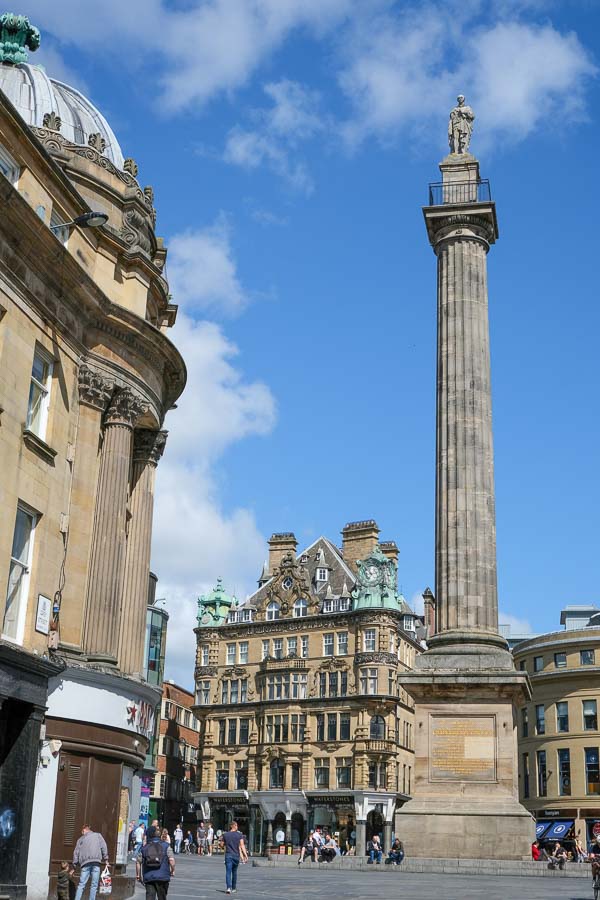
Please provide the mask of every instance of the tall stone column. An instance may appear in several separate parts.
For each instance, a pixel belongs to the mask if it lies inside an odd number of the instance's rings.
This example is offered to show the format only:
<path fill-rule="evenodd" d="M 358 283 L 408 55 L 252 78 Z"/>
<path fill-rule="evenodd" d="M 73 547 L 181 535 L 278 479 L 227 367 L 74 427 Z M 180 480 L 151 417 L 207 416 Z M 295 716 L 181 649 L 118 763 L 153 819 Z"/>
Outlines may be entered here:
<path fill-rule="evenodd" d="M 136 429 L 134 433 L 130 497 L 130 518 L 127 542 L 123 597 L 120 622 L 118 659 L 120 670 L 126 674 L 143 673 L 143 663 L 153 516 L 155 471 L 166 444 L 167 432 L 147 429 Z"/>
<path fill-rule="evenodd" d="M 96 501 L 94 531 L 88 585 L 84 645 L 88 660 L 116 664 L 122 597 L 126 539 L 126 520 L 133 431 L 134 423 L 144 409 L 142 399 L 128 388 L 118 388 L 112 396 L 105 416 Z"/>
<path fill-rule="evenodd" d="M 415 775 L 412 799 L 402 807 L 396 822 L 408 856 L 426 855 L 515 859 L 528 858 L 533 834 L 531 816 L 518 802 L 517 771 L 516 708 L 531 697 L 527 674 L 516 670 L 505 640 L 498 634 L 495 515 L 486 255 L 498 236 L 495 205 L 491 199 L 488 183 L 480 180 L 478 160 L 466 151 L 474 114 L 461 95 L 450 119 L 449 133 L 456 149 L 440 165 L 442 183 L 430 187 L 430 205 L 423 210 L 429 239 L 437 258 L 437 320 L 438 324 L 436 490 L 436 633 L 428 639 L 428 650 L 416 658 L 413 671 L 406 673 L 402 683 L 415 701 Z M 459 847 L 451 838 L 461 833 Z"/>

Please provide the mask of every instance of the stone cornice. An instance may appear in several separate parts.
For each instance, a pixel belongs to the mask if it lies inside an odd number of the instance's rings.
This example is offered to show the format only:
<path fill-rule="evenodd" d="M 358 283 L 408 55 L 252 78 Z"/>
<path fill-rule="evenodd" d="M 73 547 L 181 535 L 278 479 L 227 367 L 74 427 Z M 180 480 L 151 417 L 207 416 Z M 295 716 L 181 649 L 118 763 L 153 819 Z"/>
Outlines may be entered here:
<path fill-rule="evenodd" d="M 4 270 L 6 281 L 20 291 L 25 301 L 62 335 L 80 356 L 86 356 L 86 342 L 93 327 L 106 332 L 138 354 L 141 360 L 151 363 L 164 380 L 164 395 L 161 399 L 163 414 L 175 402 L 185 386 L 186 369 L 179 351 L 159 329 L 131 311 L 109 300 L 66 248 L 58 245 L 55 237 L 25 200 L 6 179 L 0 179 L 0 202 L 3 212 L 0 222 L 0 269 Z M 110 367 L 110 359 L 102 360 Z"/>

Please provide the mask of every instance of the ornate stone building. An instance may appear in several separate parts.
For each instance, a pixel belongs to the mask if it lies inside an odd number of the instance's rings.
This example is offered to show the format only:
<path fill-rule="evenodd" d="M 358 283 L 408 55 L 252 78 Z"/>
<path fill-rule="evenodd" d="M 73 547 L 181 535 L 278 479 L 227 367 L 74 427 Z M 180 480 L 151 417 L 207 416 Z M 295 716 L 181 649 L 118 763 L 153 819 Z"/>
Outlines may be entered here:
<path fill-rule="evenodd" d="M 529 674 L 532 688 L 531 701 L 520 708 L 518 725 L 519 745 L 519 791 L 521 803 L 536 816 L 538 837 L 542 839 L 561 839 L 574 827 L 585 847 L 600 831 L 600 732 L 598 728 L 598 705 L 600 701 L 600 613 L 593 607 L 566 607 L 560 615 L 564 630 L 540 635 L 518 642 L 513 651 L 517 667 Z"/>
<path fill-rule="evenodd" d="M 197 803 L 204 818 L 223 830 L 234 817 L 238 820 L 254 853 L 267 853 L 283 844 L 298 848 L 310 828 L 319 825 L 333 829 L 362 852 L 372 832 L 380 832 L 389 846 L 396 810 L 410 795 L 413 766 L 413 707 L 403 687 L 403 676 L 421 650 L 421 623 L 396 590 L 398 549 L 394 542 L 378 543 L 379 528 L 373 520 L 351 523 L 344 528 L 342 550 L 323 536 L 298 554 L 294 534 L 274 534 L 269 542 L 269 559 L 263 570 L 257 591 L 242 605 L 226 594 L 221 583 L 208 595 L 199 599 L 195 712 L 201 724 Z"/>
<path fill-rule="evenodd" d="M 105 118 L 85 97 L 26 61 L 27 49 L 36 50 L 40 35 L 24 16 L 0 16 L 0 439 L 0 581 L 5 586 L 0 611 L 0 896 L 29 896 L 45 899 L 60 860 L 69 858 L 84 821 L 106 834 L 111 860 L 117 863 L 112 889 L 118 897 L 134 888 L 124 875 L 129 810 L 139 810 L 139 782 L 160 691 L 145 681 L 143 664 L 155 470 L 165 445 L 164 417 L 185 386 L 185 364 L 166 334 L 176 315 L 163 274 L 166 250 L 156 234 L 152 190 L 139 185 L 135 161 L 125 158 Z"/>

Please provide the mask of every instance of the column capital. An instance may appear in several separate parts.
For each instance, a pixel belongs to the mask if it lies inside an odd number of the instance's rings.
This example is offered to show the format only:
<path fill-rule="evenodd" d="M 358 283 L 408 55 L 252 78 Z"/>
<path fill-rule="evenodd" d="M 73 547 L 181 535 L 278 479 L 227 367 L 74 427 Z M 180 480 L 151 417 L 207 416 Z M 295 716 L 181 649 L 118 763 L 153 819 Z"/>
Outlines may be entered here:
<path fill-rule="evenodd" d="M 135 421 L 147 408 L 141 396 L 135 393 L 128 388 L 117 388 L 114 392 L 110 400 L 104 419 L 104 425 L 121 425 L 133 428 Z"/>
<path fill-rule="evenodd" d="M 139 462 L 148 463 L 156 466 L 161 458 L 165 448 L 168 432 L 164 430 L 159 431 L 143 428 L 135 429 L 134 435 L 133 462 Z"/>
<path fill-rule="evenodd" d="M 79 369 L 78 376 L 79 398 L 80 402 L 102 411 L 106 408 L 112 392 L 114 388 L 114 382 L 107 378 L 97 370 L 92 368 L 86 364 L 82 364 Z"/>

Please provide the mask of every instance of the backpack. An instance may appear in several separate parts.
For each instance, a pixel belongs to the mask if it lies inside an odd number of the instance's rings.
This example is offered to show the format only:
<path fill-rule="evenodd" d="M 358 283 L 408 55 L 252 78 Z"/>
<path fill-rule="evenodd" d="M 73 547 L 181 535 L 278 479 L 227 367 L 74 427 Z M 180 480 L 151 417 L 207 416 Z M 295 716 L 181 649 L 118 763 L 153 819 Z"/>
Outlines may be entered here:
<path fill-rule="evenodd" d="M 154 870 L 160 868 L 164 860 L 166 853 L 161 841 L 156 841 L 152 840 L 143 849 L 142 854 L 145 866 L 148 869 Z"/>

